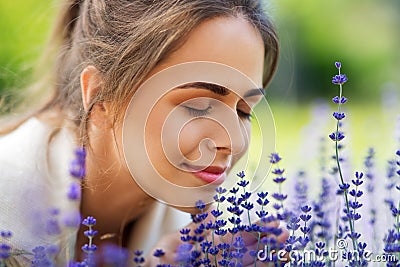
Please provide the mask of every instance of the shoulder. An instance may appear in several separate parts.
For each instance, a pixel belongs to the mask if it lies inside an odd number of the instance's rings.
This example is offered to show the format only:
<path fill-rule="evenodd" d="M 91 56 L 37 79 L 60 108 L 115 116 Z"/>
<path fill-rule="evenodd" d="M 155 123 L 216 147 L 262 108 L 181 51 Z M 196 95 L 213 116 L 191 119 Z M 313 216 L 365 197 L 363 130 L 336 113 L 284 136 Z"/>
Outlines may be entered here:
<path fill-rule="evenodd" d="M 0 215 L 0 229 L 5 229 L 13 232 L 13 243 L 17 248 L 29 251 L 35 246 L 53 243 L 54 239 L 50 238 L 46 235 L 46 223 L 49 219 L 53 220 L 58 213 L 61 217 L 63 211 L 72 209 L 66 197 L 66 191 L 70 182 L 68 171 L 69 162 L 73 156 L 74 138 L 68 130 L 61 128 L 55 128 L 34 117 L 22 123 L 19 127 L 5 135 L 0 136 Z"/>
<path fill-rule="evenodd" d="M 8 166 L 20 165 L 22 167 L 28 167 L 29 163 L 24 160 L 34 157 L 39 154 L 45 149 L 46 139 L 50 130 L 48 126 L 35 118 L 31 118 L 12 131 L 4 135 L 0 136 L 0 160 L 2 164 L 0 166 L 1 170 L 7 169 L 12 170 Z M 25 161 L 23 165 L 21 161 Z"/>

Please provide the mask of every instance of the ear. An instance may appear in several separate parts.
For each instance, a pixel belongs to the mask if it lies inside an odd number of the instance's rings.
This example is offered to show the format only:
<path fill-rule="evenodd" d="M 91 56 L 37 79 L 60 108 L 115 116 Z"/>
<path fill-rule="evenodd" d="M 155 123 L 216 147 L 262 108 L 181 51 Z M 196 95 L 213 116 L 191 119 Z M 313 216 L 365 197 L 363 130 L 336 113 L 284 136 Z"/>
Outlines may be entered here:
<path fill-rule="evenodd" d="M 85 68 L 81 73 L 80 80 L 83 105 L 86 112 L 90 111 L 90 120 L 97 126 L 103 128 L 107 128 L 112 125 L 112 121 L 110 109 L 108 103 L 102 102 L 93 103 L 93 107 L 89 110 L 93 100 L 102 89 L 103 83 L 102 76 L 95 66 L 90 65 Z"/>

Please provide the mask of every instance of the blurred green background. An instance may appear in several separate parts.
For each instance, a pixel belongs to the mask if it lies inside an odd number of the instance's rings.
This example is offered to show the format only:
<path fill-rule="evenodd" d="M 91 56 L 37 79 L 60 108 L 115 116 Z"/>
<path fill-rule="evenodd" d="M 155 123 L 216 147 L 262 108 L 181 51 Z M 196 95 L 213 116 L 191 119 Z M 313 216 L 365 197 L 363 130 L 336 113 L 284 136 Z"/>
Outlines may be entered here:
<path fill-rule="evenodd" d="M 20 88 L 29 83 L 30 75 L 35 64 L 39 56 L 41 56 L 56 9 L 56 5 L 51 3 L 51 1 L 37 1 L 27 0 L 7 1 L 1 0 L 0 5 L 0 93 L 9 90 Z"/>
<path fill-rule="evenodd" d="M 281 69 L 273 85 L 274 95 L 283 99 L 293 99 L 297 101 L 308 101 L 317 97 L 325 97 L 330 95 L 326 81 L 336 72 L 330 63 L 338 60 L 343 62 L 344 72 L 348 73 L 349 79 L 348 86 L 352 88 L 345 94 L 356 101 L 366 101 L 380 96 L 383 89 L 389 83 L 400 84 L 400 54 L 398 50 L 400 46 L 400 1 L 396 0 L 389 1 L 359 0 L 346 1 L 342 0 L 329 1 L 307 0 L 302 1 L 284 0 L 273 0 L 270 5 L 270 9 L 276 19 L 282 44 Z"/>
<path fill-rule="evenodd" d="M 275 117 L 277 136 L 277 148 L 288 161 L 301 165 L 305 155 L 312 154 L 312 146 L 316 144 L 320 137 L 326 137 L 334 128 L 334 121 L 330 115 L 335 107 L 329 100 L 337 94 L 337 88 L 331 84 L 331 77 L 337 73 L 333 63 L 339 59 L 343 64 L 343 72 L 349 76 L 349 82 L 344 86 L 345 94 L 350 100 L 347 105 L 348 113 L 347 123 L 349 132 L 348 145 L 352 147 L 351 152 L 356 164 L 360 163 L 369 146 L 376 146 L 381 157 L 388 157 L 393 151 L 396 144 L 396 121 L 399 113 L 400 69 L 400 1 L 396 0 L 379 1 L 373 0 L 338 0 L 332 1 L 310 0 L 266 0 L 266 7 L 276 23 L 281 41 L 281 56 L 277 75 L 269 87 L 267 96 Z M 57 2 L 46 1 L 22 0 L 9 1 L 1 0 L 0 8 L 0 94 L 7 96 L 30 83 L 30 75 L 37 59 L 44 49 L 46 39 L 58 6 Z"/>

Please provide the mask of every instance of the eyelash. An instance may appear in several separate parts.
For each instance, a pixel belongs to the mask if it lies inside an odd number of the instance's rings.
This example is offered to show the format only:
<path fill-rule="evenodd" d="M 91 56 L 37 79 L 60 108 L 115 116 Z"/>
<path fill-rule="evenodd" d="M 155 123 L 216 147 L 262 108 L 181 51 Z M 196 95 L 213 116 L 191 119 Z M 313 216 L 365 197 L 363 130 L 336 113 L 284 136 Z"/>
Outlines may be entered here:
<path fill-rule="evenodd" d="M 237 110 L 238 116 L 243 118 L 249 121 L 251 121 L 251 120 L 253 117 L 251 113 L 247 113 L 240 110 Z"/>
<path fill-rule="evenodd" d="M 189 112 L 191 116 L 198 117 L 202 117 L 210 114 L 210 110 L 213 108 L 210 106 L 205 109 L 201 110 L 202 109 L 197 109 L 186 106 L 185 107 Z M 244 112 L 240 110 L 237 110 L 238 116 L 245 119 L 250 121 L 252 118 L 253 117 L 252 114 Z"/>
<path fill-rule="evenodd" d="M 210 114 L 210 111 L 212 107 L 210 106 L 205 109 L 201 110 L 202 109 L 197 109 L 186 106 L 185 107 L 189 112 L 190 115 L 194 117 L 200 117 L 205 116 Z"/>

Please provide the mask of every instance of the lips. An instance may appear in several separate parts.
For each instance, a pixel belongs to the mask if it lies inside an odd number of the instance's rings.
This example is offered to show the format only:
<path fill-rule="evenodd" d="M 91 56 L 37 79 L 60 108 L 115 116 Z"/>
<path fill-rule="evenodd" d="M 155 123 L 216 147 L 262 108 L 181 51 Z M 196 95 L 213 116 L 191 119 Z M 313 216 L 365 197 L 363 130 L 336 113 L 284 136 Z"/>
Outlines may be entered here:
<path fill-rule="evenodd" d="M 183 164 L 183 166 L 197 178 L 207 183 L 211 183 L 220 184 L 225 181 L 226 176 L 226 172 L 225 174 L 226 167 L 216 166 L 210 166 L 206 167 L 202 166 L 195 166 L 187 164 Z"/>

